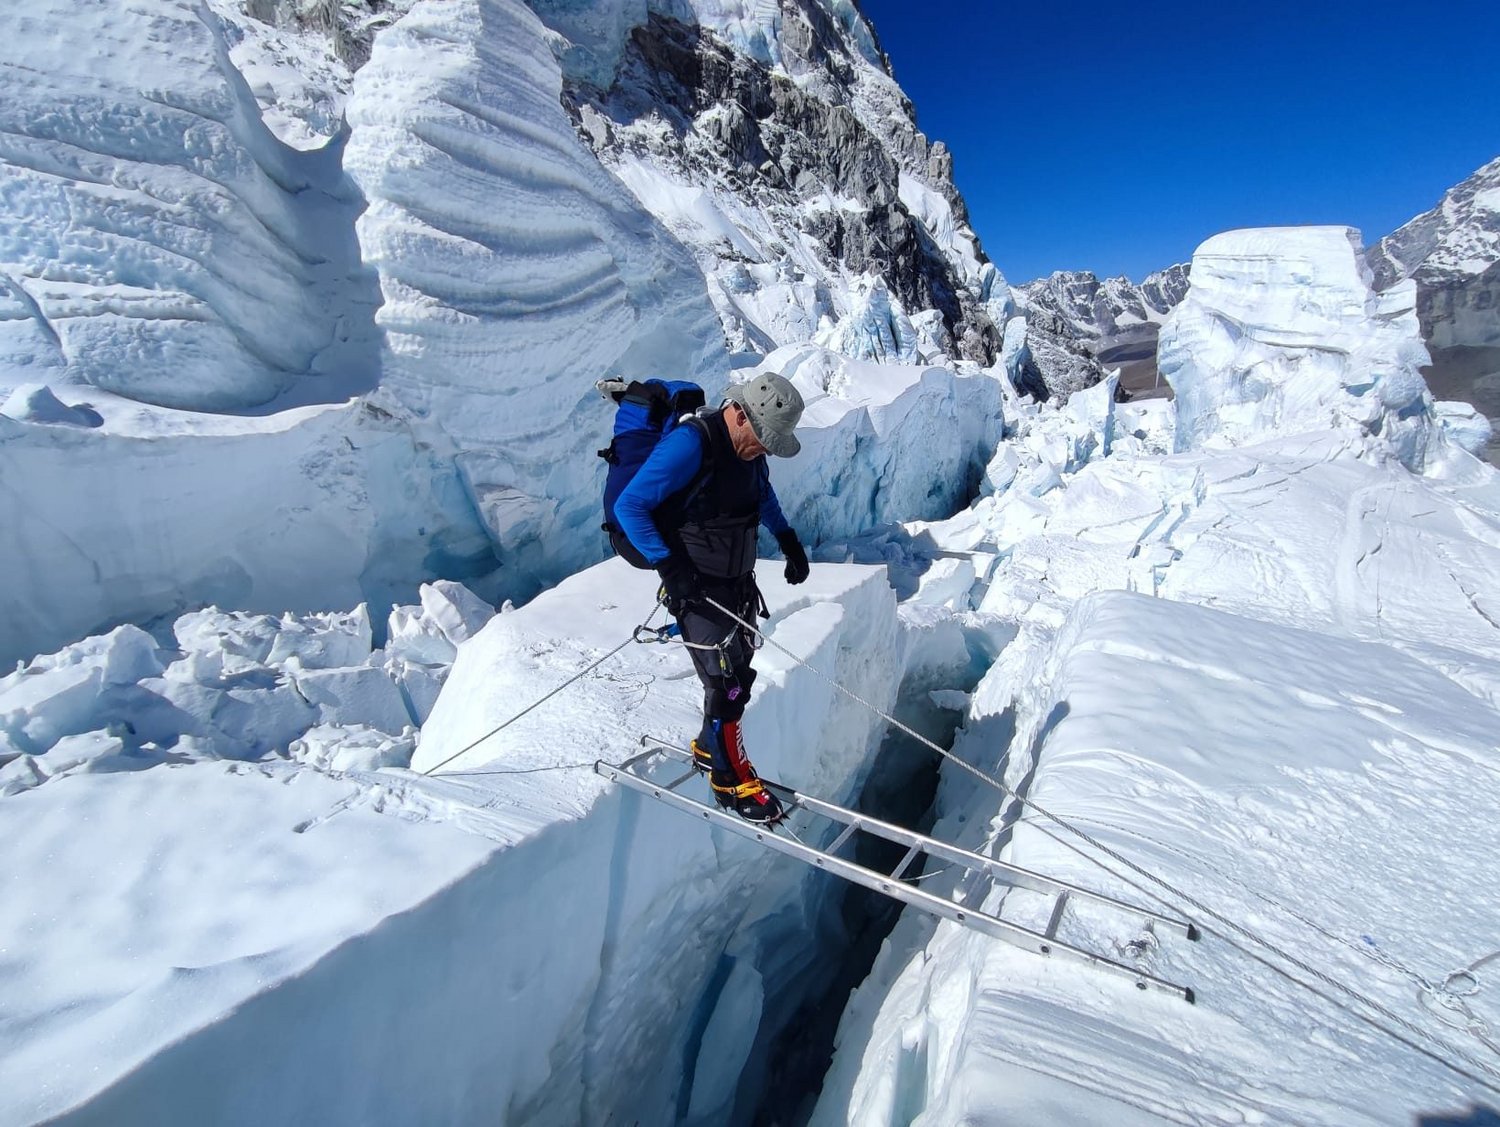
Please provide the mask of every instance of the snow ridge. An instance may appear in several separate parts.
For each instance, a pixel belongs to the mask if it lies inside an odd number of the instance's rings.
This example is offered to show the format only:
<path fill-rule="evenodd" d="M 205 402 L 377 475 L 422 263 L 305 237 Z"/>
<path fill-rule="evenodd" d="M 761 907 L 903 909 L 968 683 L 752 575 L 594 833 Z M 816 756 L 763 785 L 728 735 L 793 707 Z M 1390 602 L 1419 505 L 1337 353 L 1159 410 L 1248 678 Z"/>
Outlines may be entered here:
<path fill-rule="evenodd" d="M 347 110 L 352 131 L 345 165 L 370 202 L 357 227 L 367 260 L 378 270 L 384 301 L 377 318 L 384 340 L 381 396 L 429 426 L 428 440 L 450 458 L 518 592 L 597 558 L 601 540 L 579 533 L 596 523 L 598 459 L 607 420 L 594 405 L 593 379 L 609 374 L 640 378 L 665 372 L 722 386 L 725 363 L 711 307 L 691 261 L 581 145 L 560 107 L 561 74 L 540 21 L 518 0 L 466 0 L 451 4 L 420 4 L 377 38 L 370 62 L 358 72 Z"/>
<path fill-rule="evenodd" d="M 143 0 L 126 8 L 101 0 L 43 2 L 9 9 L 0 20 L 0 38 L 26 53 L 0 65 L 0 158 L 8 167 L 10 205 L 0 215 L 0 389 L 27 379 L 86 383 L 139 401 L 197 410 L 235 410 L 262 404 L 301 380 L 338 371 L 344 382 L 373 380 L 372 285 L 360 267 L 351 224 L 359 204 L 338 172 L 337 148 L 300 154 L 283 146 L 265 129 L 253 99 L 229 59 L 222 26 L 204 7 L 165 0 Z M 88 34 L 66 44 L 45 29 L 86 25 Z M 140 89 L 141 74 L 158 85 Z"/>

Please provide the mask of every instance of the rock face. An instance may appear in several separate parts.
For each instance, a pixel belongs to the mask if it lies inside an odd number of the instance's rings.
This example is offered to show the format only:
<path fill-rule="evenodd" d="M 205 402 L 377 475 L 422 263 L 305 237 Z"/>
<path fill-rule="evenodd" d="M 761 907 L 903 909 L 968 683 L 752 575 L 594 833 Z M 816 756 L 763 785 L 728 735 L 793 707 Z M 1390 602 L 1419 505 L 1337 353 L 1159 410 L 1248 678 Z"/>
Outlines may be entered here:
<path fill-rule="evenodd" d="M 1207 240 L 1193 255 L 1191 288 L 1162 326 L 1159 359 L 1162 374 L 1176 390 L 1177 449 L 1244 445 L 1271 437 L 1351 425 L 1415 472 L 1425 468 L 1442 438 L 1433 404 L 1419 369 L 1427 360 L 1415 313 L 1415 287 L 1409 280 L 1376 295 L 1360 252 L 1360 234 L 1350 227 L 1258 228 L 1227 232 Z"/>
<path fill-rule="evenodd" d="M 1434 394 L 1442 398 L 1464 400 L 1479 408 L 1495 423 L 1500 423 L 1500 161 L 1498 157 L 1446 193 L 1437 207 L 1418 216 L 1370 248 L 1367 255 L 1378 288 L 1383 289 L 1409 278 L 1416 283 L 1417 311 L 1433 362 L 1425 374 Z M 1491 447 L 1489 457 L 1500 465 L 1500 448 Z"/>
<path fill-rule="evenodd" d="M 1189 266 L 1182 263 L 1148 276 L 1138 287 L 1123 276 L 1101 280 L 1091 272 L 1061 271 L 1015 288 L 1019 306 L 1026 319 L 1026 340 L 1030 363 L 1022 368 L 1022 382 L 1035 396 L 1064 398 L 1103 379 L 1105 369 L 1120 368 L 1122 390 L 1127 394 L 1151 394 L 1157 390 L 1156 347 L 1159 327 L 1166 314 L 1181 301 L 1187 290 Z"/>
<path fill-rule="evenodd" d="M 1004 280 L 983 255 L 952 179 L 951 154 L 922 134 L 867 21 L 853 4 L 823 0 L 739 3 L 704 0 L 602 6 L 585 14 L 558 0 L 532 0 L 531 5 L 562 41 L 556 48 L 565 68 L 564 101 L 594 152 L 697 257 L 732 351 L 765 353 L 781 345 L 803 343 L 863 310 L 876 276 L 888 291 L 895 316 L 934 325 L 927 337 L 953 357 L 993 362 L 1011 299 Z"/>

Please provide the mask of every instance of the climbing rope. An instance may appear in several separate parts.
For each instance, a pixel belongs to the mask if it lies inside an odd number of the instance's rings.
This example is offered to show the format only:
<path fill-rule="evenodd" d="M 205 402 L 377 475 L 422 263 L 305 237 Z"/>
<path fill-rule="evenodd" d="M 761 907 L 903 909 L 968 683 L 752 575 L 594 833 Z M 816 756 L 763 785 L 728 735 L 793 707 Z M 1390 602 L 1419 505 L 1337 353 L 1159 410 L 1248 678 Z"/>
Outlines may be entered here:
<path fill-rule="evenodd" d="M 1415 1037 L 1439 1046 L 1443 1052 L 1455 1054 L 1467 1065 L 1490 1078 L 1481 1077 L 1441 1055 L 1417 1045 L 1363 1013 L 1342 1007 L 1366 1024 L 1431 1058 L 1457 1074 L 1500 1094 L 1500 1069 L 1473 1057 L 1295 955 L 1226 916 L 1133 861 L 1079 827 L 944 748 L 844 686 L 711 597 L 707 603 L 848 697 L 908 736 L 1116 862 L 1227 929 L 1346 996 Z M 1078 854 L 1159 903 L 1164 903 L 1161 897 L 1070 844 Z M 1307 985 L 1282 969 L 1266 964 L 1291 982 Z"/>

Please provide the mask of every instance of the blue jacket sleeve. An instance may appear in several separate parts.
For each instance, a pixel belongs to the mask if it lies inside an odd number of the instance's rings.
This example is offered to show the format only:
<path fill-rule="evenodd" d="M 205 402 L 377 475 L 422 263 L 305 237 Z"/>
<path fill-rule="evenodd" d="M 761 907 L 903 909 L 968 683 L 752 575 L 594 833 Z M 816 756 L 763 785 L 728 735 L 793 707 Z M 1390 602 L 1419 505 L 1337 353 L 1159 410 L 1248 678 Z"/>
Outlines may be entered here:
<path fill-rule="evenodd" d="M 695 426 L 683 424 L 663 438 L 615 502 L 615 517 L 621 529 L 632 543 L 653 566 L 660 564 L 671 552 L 652 519 L 652 512 L 669 497 L 690 483 L 701 467 L 703 456 L 702 441 Z"/>
<path fill-rule="evenodd" d="M 790 525 L 785 516 L 770 482 L 768 466 L 763 456 L 761 465 L 760 486 L 760 500 L 761 522 L 774 536 L 790 529 Z"/>

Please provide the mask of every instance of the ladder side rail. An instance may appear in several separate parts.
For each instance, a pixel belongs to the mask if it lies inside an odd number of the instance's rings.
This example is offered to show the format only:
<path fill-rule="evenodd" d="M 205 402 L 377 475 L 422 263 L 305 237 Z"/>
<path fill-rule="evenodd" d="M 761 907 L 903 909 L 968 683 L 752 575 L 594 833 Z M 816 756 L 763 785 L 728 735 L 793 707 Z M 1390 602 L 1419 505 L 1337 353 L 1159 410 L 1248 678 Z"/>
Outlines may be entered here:
<path fill-rule="evenodd" d="M 1154 989 L 1191 1002 L 1194 996 L 1190 988 L 1176 985 L 1100 955 L 1049 938 L 1021 926 L 937 896 L 915 886 L 830 855 L 789 838 L 780 837 L 773 831 L 704 805 L 601 761 L 595 763 L 596 772 L 737 835 L 756 841 L 777 852 L 797 858 L 867 888 L 1037 954 L 1055 956 L 1129 978 L 1140 990 Z"/>
<path fill-rule="evenodd" d="M 970 868 L 986 869 L 1011 885 L 1046 894 L 1066 892 L 1072 896 L 1099 903 L 1127 914 L 1150 920 L 1191 936 L 1197 933 L 1190 922 L 1029 870 L 942 842 L 896 825 L 861 814 L 859 818 L 863 830 L 897 844 L 920 847 L 924 853 Z M 763 783 L 782 793 L 790 795 L 806 809 L 830 817 L 841 808 L 763 778 Z"/>

